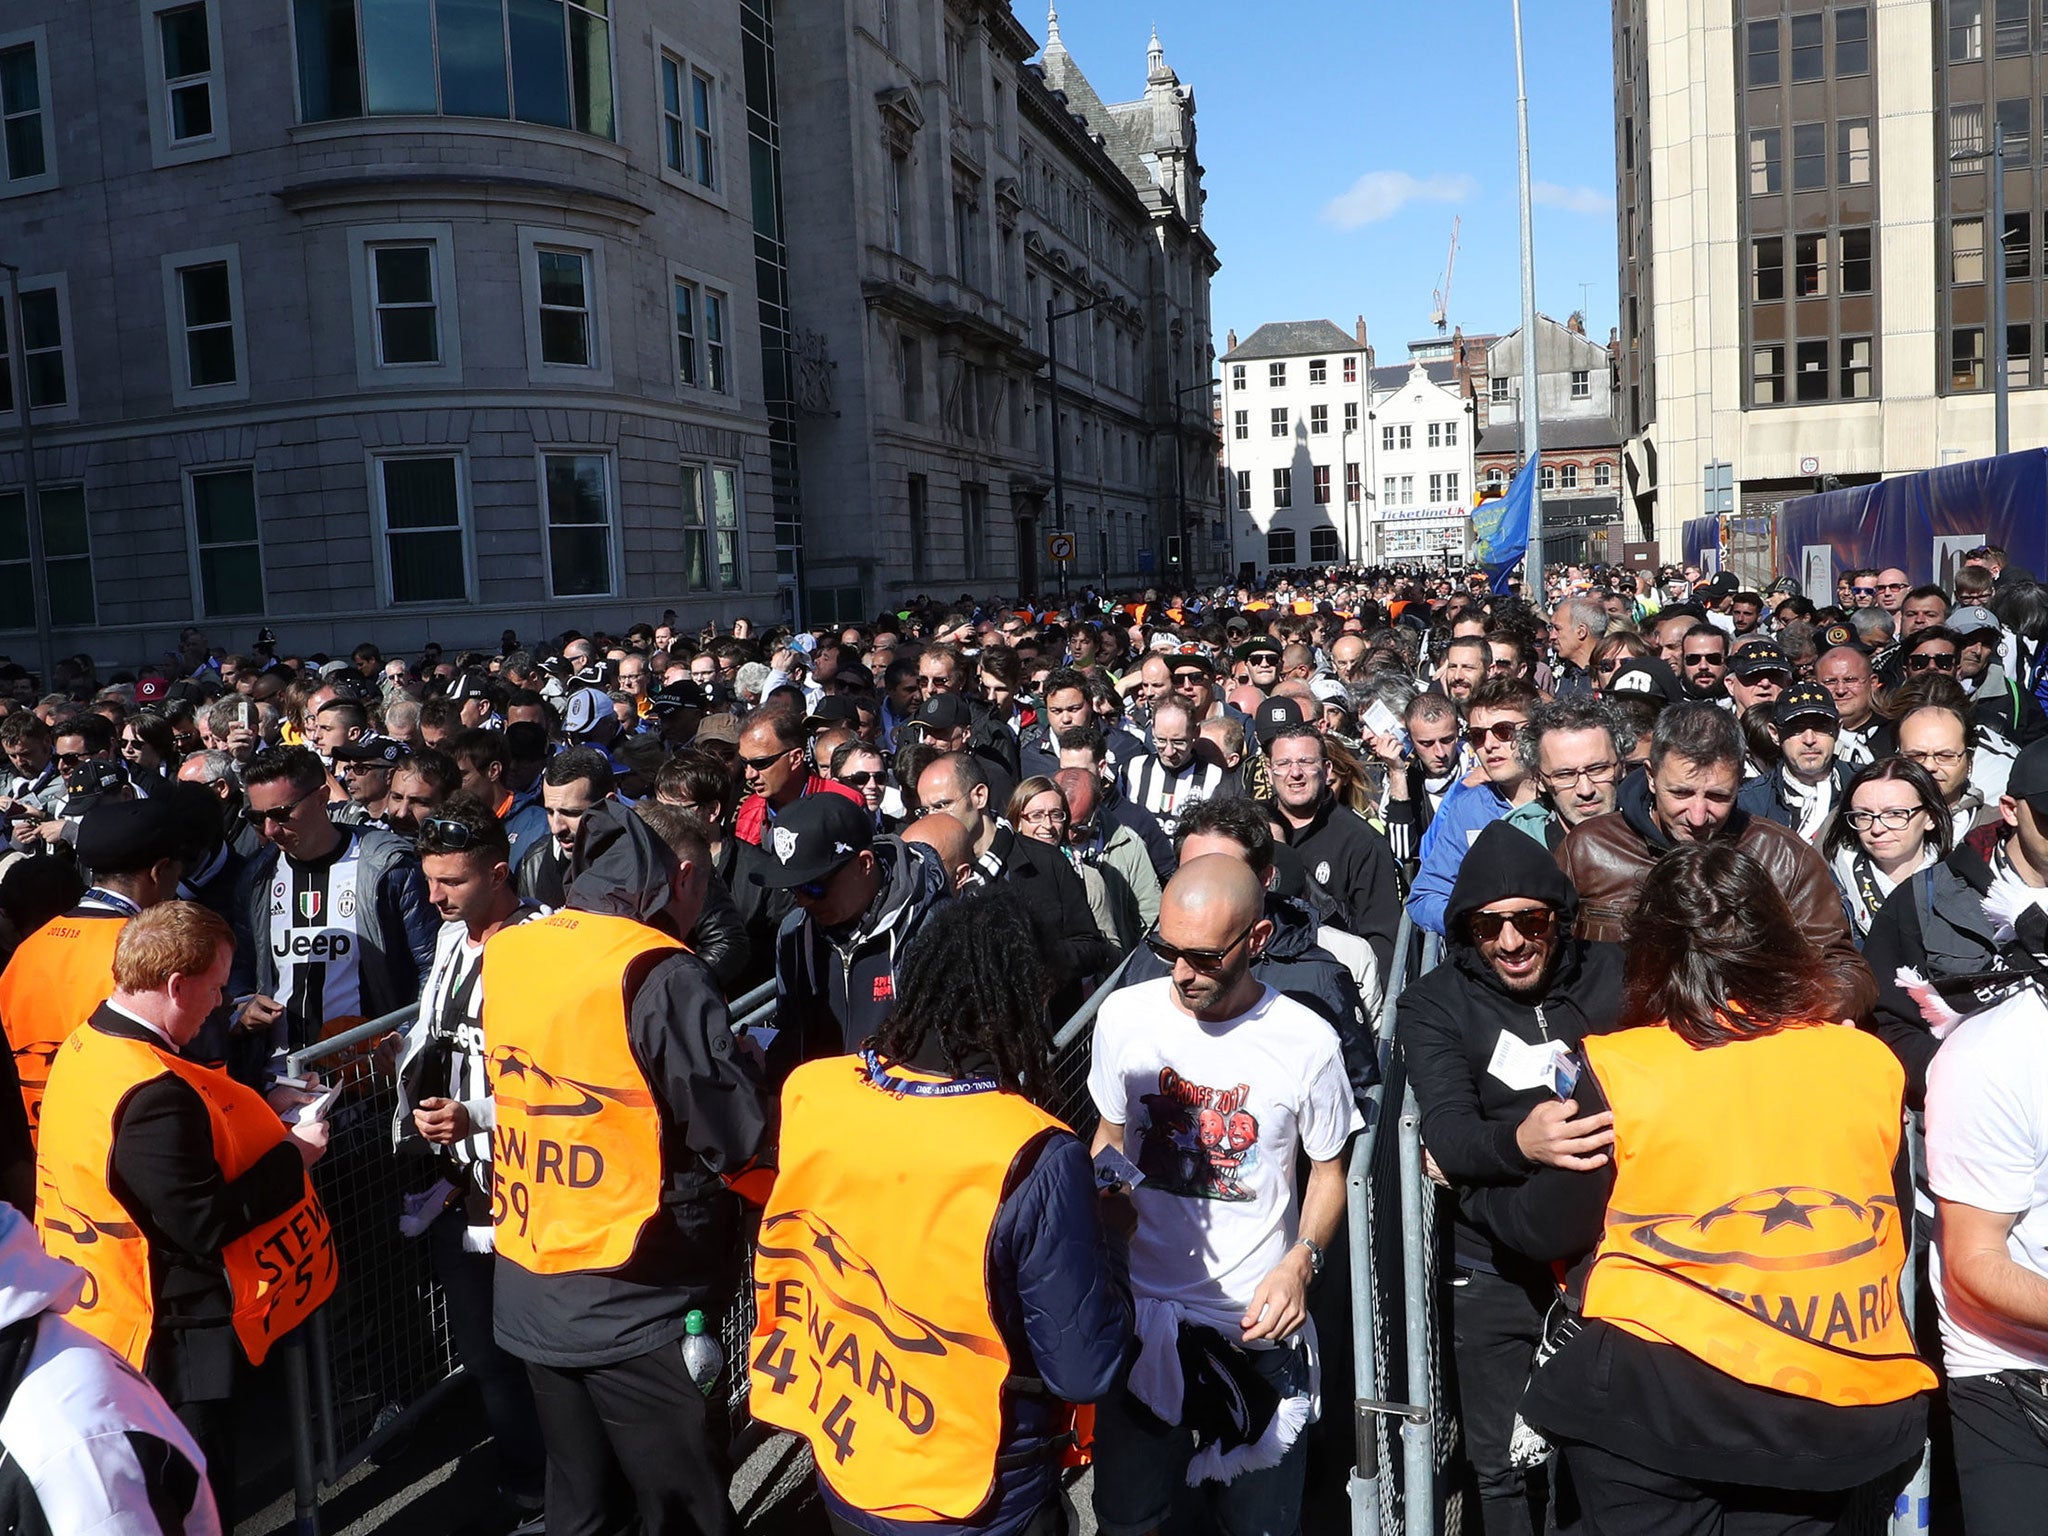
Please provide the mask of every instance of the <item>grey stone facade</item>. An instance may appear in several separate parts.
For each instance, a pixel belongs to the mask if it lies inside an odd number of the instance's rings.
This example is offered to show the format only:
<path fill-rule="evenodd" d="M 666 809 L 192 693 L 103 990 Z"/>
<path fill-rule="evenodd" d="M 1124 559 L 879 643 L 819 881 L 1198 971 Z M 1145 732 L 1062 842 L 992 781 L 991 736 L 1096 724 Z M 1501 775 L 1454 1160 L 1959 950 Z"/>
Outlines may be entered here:
<path fill-rule="evenodd" d="M 236 0 L 139 5 L 133 0 L 17 0 L 0 19 L 0 64 L 31 62 L 45 165 L 0 163 L 0 260 L 17 264 L 32 311 L 24 333 L 44 383 L 34 416 L 38 481 L 47 493 L 82 486 L 91 557 L 91 622 L 58 622 L 57 647 L 130 662 L 167 650 L 187 623 L 233 643 L 268 622 L 290 650 L 492 642 L 508 626 L 529 637 L 677 610 L 684 624 L 777 612 L 778 599 L 741 27 L 737 10 L 616 0 L 606 20 L 567 4 L 560 56 L 515 31 L 497 116 L 456 115 L 493 88 L 425 1 L 378 10 L 418 29 L 356 37 L 359 103 L 295 27 L 350 8 Z M 392 553 L 392 523 L 445 515 L 440 493 L 407 500 L 381 465 L 452 458 L 459 521 L 409 566 Z M 255 497 L 256 556 L 199 548 L 219 478 L 246 470 Z M 21 415 L 11 386 L 0 400 L 0 524 L 20 530 Z M 691 284 L 695 385 L 684 382 L 676 283 Z M 26 654 L 27 612 L 0 612 L 0 649 Z M 682 86 L 678 119 L 664 117 L 665 57 Z M 707 297 L 719 300 L 722 355 L 714 365 Z M 697 174 L 698 126 L 709 127 L 709 186 Z M 53 300 L 62 348 L 44 346 Z M 406 582 L 441 595 L 405 602 Z"/>

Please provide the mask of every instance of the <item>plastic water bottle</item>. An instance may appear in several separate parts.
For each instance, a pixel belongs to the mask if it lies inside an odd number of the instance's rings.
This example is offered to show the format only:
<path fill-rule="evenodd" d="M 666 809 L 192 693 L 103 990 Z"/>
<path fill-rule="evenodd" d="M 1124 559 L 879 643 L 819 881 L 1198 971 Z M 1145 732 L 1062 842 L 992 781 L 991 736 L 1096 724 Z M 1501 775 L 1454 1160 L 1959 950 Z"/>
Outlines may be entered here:
<path fill-rule="evenodd" d="M 708 1398 L 724 1368 L 724 1353 L 718 1341 L 706 1334 L 706 1318 L 701 1310 L 693 1310 L 686 1315 L 683 1352 L 686 1368 L 694 1382 Z"/>

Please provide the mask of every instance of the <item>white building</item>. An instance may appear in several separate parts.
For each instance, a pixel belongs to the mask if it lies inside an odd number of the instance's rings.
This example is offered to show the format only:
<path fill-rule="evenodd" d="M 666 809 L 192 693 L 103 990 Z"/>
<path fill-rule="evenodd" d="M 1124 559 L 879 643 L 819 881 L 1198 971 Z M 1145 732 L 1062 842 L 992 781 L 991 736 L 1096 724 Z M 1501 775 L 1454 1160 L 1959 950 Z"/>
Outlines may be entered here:
<path fill-rule="evenodd" d="M 1352 336 L 1327 319 L 1262 324 L 1240 345 L 1232 332 L 1222 363 L 1226 482 L 1233 496 L 1232 528 L 1238 566 L 1289 568 L 1305 564 L 1363 563 L 1371 555 L 1365 491 L 1370 481 L 1371 363 L 1362 320 Z"/>
<path fill-rule="evenodd" d="M 1369 422 L 1372 453 L 1370 468 L 1374 481 L 1372 560 L 1438 559 L 1465 550 L 1474 478 L 1475 432 L 1471 404 L 1452 383 L 1437 382 L 1424 360 L 1417 358 L 1400 384 L 1374 398 Z"/>

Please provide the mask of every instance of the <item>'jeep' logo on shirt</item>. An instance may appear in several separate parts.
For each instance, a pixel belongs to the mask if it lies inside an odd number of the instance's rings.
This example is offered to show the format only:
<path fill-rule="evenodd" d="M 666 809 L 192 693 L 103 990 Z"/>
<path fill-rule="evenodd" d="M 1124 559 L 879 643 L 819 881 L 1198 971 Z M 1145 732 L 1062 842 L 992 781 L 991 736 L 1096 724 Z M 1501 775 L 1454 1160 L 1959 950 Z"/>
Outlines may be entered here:
<path fill-rule="evenodd" d="M 272 942 L 272 953 L 276 958 L 321 961 L 342 959 L 352 952 L 353 936 L 343 931 L 322 930 L 313 932 L 294 931 L 287 942 Z"/>

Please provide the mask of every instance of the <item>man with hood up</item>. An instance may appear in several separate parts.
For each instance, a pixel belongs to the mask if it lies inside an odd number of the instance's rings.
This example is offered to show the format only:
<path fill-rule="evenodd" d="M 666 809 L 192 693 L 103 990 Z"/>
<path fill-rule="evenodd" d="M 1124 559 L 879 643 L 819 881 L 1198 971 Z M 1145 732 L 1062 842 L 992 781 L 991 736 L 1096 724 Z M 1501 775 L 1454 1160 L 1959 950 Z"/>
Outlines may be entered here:
<path fill-rule="evenodd" d="M 1421 1114 L 1421 1136 L 1442 1177 L 1461 1191 L 1521 1183 L 1540 1167 L 1598 1168 L 1613 1141 L 1610 1114 L 1578 1117 L 1569 1092 L 1582 1038 L 1612 1028 L 1622 1007 L 1622 949 L 1573 937 L 1578 895 L 1545 848 L 1504 821 L 1480 831 L 1444 909 L 1448 958 L 1402 992 L 1397 1025 Z M 1555 1287 L 1545 1266 L 1501 1245 L 1463 1200 L 1455 1223 L 1454 1346 L 1469 1456 L 1477 1476 L 1487 1536 L 1541 1530 L 1544 1503 L 1507 1454 L 1517 1409 Z"/>
<path fill-rule="evenodd" d="M 700 838 L 673 849 L 627 808 L 607 799 L 580 818 L 563 911 L 499 931 L 486 941 L 482 962 L 483 1028 L 494 1103 L 492 1216 L 497 1257 L 494 1322 L 498 1345 L 526 1363 L 547 1452 L 546 1527 L 556 1531 L 638 1528 L 653 1536 L 726 1536 L 736 1528 L 724 1471 L 707 1429 L 706 1395 L 690 1378 L 679 1346 L 691 1311 L 710 1313 L 732 1292 L 740 1250 L 738 1200 L 723 1180 L 744 1170 L 764 1141 L 767 1117 L 757 1069 L 736 1046 L 716 982 L 678 936 L 690 932 L 700 912 L 711 860 Z"/>

